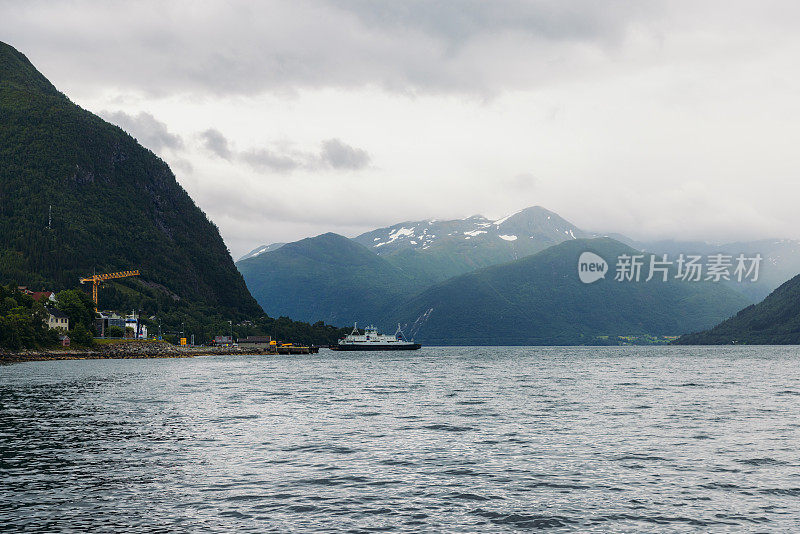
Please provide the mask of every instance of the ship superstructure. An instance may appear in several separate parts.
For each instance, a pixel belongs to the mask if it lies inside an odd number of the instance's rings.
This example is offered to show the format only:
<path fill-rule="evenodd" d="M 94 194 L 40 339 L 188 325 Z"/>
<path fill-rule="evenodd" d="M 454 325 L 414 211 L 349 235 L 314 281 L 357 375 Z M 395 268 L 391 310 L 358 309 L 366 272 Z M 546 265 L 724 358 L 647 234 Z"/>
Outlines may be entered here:
<path fill-rule="evenodd" d="M 421 348 L 421 344 L 406 340 L 399 324 L 395 335 L 390 335 L 380 334 L 375 326 L 370 326 L 365 328 L 363 333 L 359 333 L 356 324 L 352 332 L 344 338 L 338 341 L 339 344 L 329 347 L 334 350 L 348 350 L 352 351 L 363 350 L 372 350 L 376 351 L 393 350 L 415 350 Z"/>

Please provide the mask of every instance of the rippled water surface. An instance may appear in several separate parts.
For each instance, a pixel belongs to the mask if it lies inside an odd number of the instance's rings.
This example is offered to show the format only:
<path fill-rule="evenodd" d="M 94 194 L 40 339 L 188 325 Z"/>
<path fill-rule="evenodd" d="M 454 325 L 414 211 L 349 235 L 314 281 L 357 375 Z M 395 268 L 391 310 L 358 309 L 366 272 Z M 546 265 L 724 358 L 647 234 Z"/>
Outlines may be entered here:
<path fill-rule="evenodd" d="M 556 531 L 796 531 L 800 526 L 800 360 L 797 348 L 461 348 L 428 348 L 412 353 L 323 353 L 302 357 L 215 357 L 188 359 L 37 362 L 0 366 L 0 526 L 31 532 L 92 529 L 96 531 L 354 531 L 511 531 L 546 528 Z"/>

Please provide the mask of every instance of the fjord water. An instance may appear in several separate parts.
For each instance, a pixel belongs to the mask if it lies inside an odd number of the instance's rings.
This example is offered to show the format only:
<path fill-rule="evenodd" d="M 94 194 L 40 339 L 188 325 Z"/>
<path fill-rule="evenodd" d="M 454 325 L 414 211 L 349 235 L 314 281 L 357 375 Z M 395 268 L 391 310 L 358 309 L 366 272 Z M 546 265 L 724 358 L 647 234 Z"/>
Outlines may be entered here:
<path fill-rule="evenodd" d="M 59 361 L 0 366 L 0 526 L 29 532 L 60 531 L 311 531 L 511 531 L 546 528 L 556 531 L 791 531 L 800 527 L 800 356 L 794 347 L 460 348 L 428 348 L 412 353 L 335 353 L 290 357 L 212 357 L 189 359 Z"/>

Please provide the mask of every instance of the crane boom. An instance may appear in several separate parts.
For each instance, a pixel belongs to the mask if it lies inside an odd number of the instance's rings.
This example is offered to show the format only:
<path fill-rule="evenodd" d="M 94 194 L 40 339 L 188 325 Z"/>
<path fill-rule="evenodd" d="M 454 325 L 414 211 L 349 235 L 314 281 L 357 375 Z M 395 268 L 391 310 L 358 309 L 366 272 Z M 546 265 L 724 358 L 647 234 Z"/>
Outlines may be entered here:
<path fill-rule="evenodd" d="M 92 296 L 95 307 L 95 312 L 98 312 L 98 289 L 102 282 L 107 280 L 124 278 L 132 276 L 137 276 L 140 274 L 138 270 L 131 270 L 127 271 L 112 273 L 96 274 L 89 277 L 81 278 L 80 281 L 81 284 L 91 282 L 92 284 Z"/>

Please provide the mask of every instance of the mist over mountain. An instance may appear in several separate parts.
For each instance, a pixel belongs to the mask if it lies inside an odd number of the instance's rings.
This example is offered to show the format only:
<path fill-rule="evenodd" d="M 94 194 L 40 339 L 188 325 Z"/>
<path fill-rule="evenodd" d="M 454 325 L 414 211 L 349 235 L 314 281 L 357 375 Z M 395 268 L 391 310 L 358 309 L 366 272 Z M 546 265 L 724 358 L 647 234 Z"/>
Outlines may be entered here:
<path fill-rule="evenodd" d="M 666 254 L 675 260 L 680 254 L 705 256 L 721 254 L 734 258 L 741 254 L 751 257 L 758 255 L 762 257 L 757 280 L 740 282 L 732 280 L 726 282 L 729 286 L 745 295 L 753 303 L 761 301 L 779 286 L 800 272 L 800 241 L 788 239 L 766 239 L 754 241 L 717 244 L 702 242 L 686 242 L 671 240 L 640 242 L 631 240 L 628 244 L 640 250 L 658 254 Z"/>

